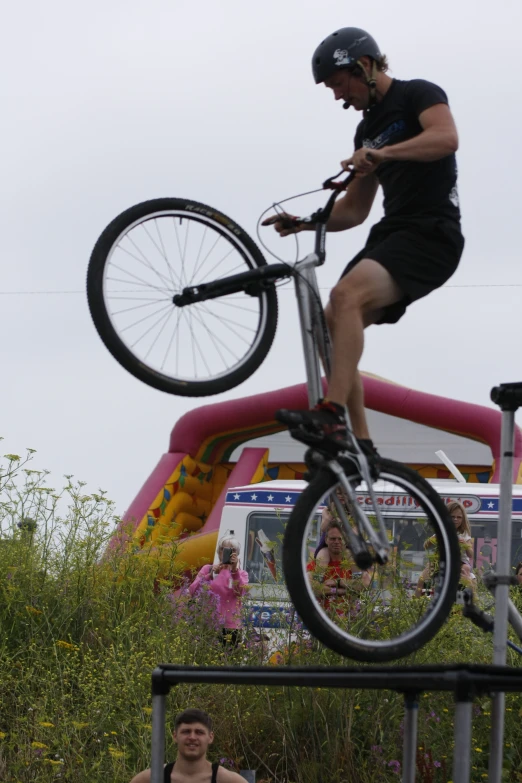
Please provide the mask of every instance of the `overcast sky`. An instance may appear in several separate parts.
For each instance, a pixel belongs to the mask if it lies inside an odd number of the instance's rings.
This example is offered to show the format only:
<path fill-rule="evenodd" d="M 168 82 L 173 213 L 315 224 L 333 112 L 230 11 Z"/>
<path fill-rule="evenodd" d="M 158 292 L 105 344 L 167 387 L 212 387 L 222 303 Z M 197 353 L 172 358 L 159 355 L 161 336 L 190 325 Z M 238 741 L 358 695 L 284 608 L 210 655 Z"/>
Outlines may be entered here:
<path fill-rule="evenodd" d="M 182 196 L 206 202 L 227 213 L 254 235 L 258 215 L 275 200 L 315 187 L 350 155 L 358 114 L 344 111 L 323 86 L 314 86 L 310 66 L 311 55 L 322 38 L 339 27 L 353 25 L 370 30 L 389 59 L 395 78 L 427 78 L 445 88 L 459 129 L 459 183 L 466 247 L 459 270 L 444 288 L 411 307 L 399 325 L 369 329 L 361 368 L 417 389 L 490 406 L 489 389 L 498 382 L 522 380 L 522 266 L 521 262 L 522 182 L 518 135 L 522 124 L 520 60 L 521 0 L 443 0 L 429 4 L 411 0 L 352 4 L 339 0 L 267 0 L 261 2 L 199 0 L 92 0 L 87 4 L 62 0 L 31 0 L 6 6 L 2 28 L 2 186 L 1 193 L 2 264 L 0 314 L 3 378 L 0 389 L 2 452 L 23 452 L 26 446 L 38 449 L 34 466 L 50 468 L 55 487 L 68 472 L 88 482 L 88 489 L 105 488 L 123 513 L 168 445 L 169 431 L 182 413 L 201 404 L 273 389 L 304 379 L 292 288 L 280 291 L 280 324 L 275 343 L 263 367 L 240 388 L 220 397 L 193 401 L 162 394 L 132 378 L 106 351 L 91 322 L 84 292 L 87 263 L 97 237 L 111 218 L 138 201 L 161 196 Z M 324 298 L 349 259 L 362 247 L 371 223 L 381 216 L 380 196 L 365 226 L 328 238 L 328 263 L 319 273 Z M 279 241 L 275 234 L 268 237 L 273 249 L 294 257 L 293 240 Z M 295 213 L 310 211 L 324 201 L 321 194 L 315 201 L 291 205 Z M 311 235 L 305 235 L 300 248 L 308 253 Z"/>

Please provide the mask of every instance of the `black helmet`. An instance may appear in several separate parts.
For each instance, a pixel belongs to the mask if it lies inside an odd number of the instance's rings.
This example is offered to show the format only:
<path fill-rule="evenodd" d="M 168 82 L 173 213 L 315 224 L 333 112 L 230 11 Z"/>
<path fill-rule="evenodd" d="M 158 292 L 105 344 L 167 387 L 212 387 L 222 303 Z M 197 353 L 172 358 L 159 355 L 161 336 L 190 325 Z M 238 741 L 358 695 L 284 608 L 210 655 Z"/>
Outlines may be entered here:
<path fill-rule="evenodd" d="M 323 82 L 337 71 L 343 69 L 350 69 L 355 67 L 359 59 L 363 56 L 367 56 L 376 61 L 381 55 L 379 48 L 375 40 L 365 31 L 359 28 L 347 27 L 338 30 L 323 40 L 314 53 L 312 60 L 312 67 L 314 79 L 317 84 Z"/>

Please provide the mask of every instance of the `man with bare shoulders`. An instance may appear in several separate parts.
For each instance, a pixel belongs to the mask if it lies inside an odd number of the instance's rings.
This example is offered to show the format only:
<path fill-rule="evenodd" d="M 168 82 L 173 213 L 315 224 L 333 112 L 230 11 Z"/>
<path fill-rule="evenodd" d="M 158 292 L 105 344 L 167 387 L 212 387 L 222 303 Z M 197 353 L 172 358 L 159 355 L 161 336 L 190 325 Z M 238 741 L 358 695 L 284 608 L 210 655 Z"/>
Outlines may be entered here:
<path fill-rule="evenodd" d="M 206 712 L 198 709 L 187 709 L 176 717 L 173 735 L 174 742 L 177 746 L 177 760 L 164 766 L 163 783 L 244 783 L 244 779 L 237 773 L 226 769 L 217 763 L 211 764 L 206 757 L 207 751 L 214 738 L 212 720 Z M 132 779 L 131 783 L 150 783 L 152 770 L 148 769 L 139 773 Z"/>
<path fill-rule="evenodd" d="M 320 561 L 318 557 L 310 561 L 307 565 L 308 576 L 314 590 L 325 609 L 335 608 L 337 612 L 345 612 L 348 607 L 347 600 L 351 595 L 359 593 L 371 584 L 371 574 L 367 570 L 354 574 L 347 558 L 346 540 L 340 523 L 334 519 L 328 523 L 325 540 L 327 553 Z"/>

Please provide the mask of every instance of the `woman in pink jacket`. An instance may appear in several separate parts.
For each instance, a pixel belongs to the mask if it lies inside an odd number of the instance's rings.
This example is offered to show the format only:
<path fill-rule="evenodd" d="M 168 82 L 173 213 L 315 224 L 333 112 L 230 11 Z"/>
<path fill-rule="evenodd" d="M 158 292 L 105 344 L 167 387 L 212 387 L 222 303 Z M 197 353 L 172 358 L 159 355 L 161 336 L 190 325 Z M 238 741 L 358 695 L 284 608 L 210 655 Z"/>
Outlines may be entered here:
<path fill-rule="evenodd" d="M 223 644 L 236 647 L 240 640 L 241 610 L 242 599 L 248 583 L 248 573 L 239 567 L 240 544 L 237 538 L 230 536 L 225 536 L 219 541 L 217 553 L 220 563 L 213 565 L 205 565 L 199 572 L 196 578 L 189 587 L 190 594 L 194 595 L 201 589 L 207 589 L 215 595 L 218 621 L 222 628 Z"/>

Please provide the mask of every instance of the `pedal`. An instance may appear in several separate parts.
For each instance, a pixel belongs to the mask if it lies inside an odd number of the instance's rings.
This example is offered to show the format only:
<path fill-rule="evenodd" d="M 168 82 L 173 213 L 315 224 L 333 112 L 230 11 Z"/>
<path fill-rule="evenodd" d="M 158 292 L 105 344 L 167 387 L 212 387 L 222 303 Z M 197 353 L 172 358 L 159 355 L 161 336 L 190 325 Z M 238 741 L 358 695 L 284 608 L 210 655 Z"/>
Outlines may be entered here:
<path fill-rule="evenodd" d="M 292 411 L 285 409 L 278 409 L 275 414 L 275 419 L 289 427 L 298 425 L 302 423 L 303 419 L 301 413 L 297 411 Z"/>
<path fill-rule="evenodd" d="M 311 446 L 318 446 L 325 441 L 325 437 L 323 433 L 319 432 L 315 432 L 300 425 L 299 426 L 290 428 L 289 430 L 291 437 L 301 442 Z"/>
<path fill-rule="evenodd" d="M 307 427 L 300 426 L 291 428 L 289 430 L 291 437 L 306 445 L 313 447 L 317 451 L 326 457 L 330 458 L 336 458 L 339 452 L 344 446 L 344 444 L 339 444 L 333 441 L 321 431 L 314 431 Z"/>

